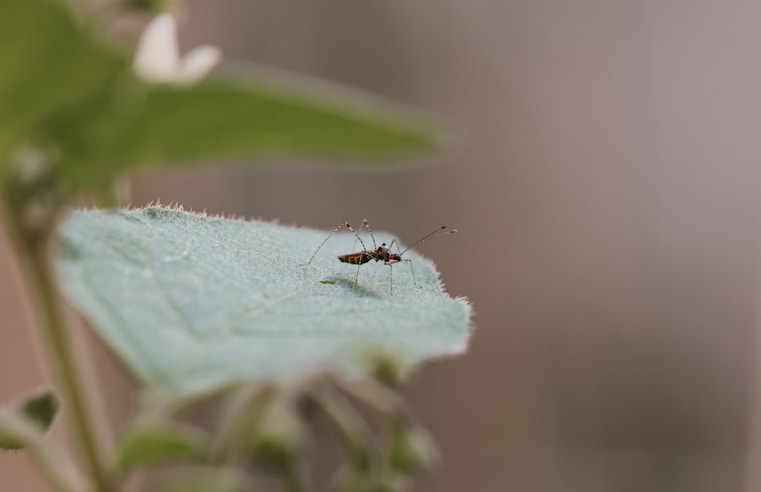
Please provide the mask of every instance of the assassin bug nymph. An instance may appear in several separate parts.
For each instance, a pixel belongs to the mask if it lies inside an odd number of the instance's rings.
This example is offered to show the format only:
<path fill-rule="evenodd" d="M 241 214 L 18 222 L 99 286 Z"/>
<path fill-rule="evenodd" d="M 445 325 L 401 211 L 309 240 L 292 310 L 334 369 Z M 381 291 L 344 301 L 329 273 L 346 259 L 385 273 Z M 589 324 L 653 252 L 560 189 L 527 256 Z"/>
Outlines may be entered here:
<path fill-rule="evenodd" d="M 389 244 L 383 243 L 378 246 L 368 222 L 365 218 L 358 232 L 362 232 L 362 228 L 366 228 L 369 233 L 373 243 L 373 249 L 368 249 L 357 231 L 356 232 L 346 220 L 333 230 L 328 235 L 318 247 L 305 266 L 309 265 L 326 242 L 340 229 L 345 228 L 352 232 L 363 247 L 361 251 L 338 256 L 340 262 L 357 265 L 357 271 L 355 275 L 354 285 L 357 285 L 360 266 L 371 261 L 382 262 L 390 267 L 401 261 L 410 265 L 414 285 L 417 286 L 412 260 L 401 257 L 411 248 L 441 234 L 457 233 L 457 229 L 449 229 L 445 226 L 440 227 L 414 242 L 401 252 L 398 241 L 395 237 Z M 389 279 L 390 291 L 393 295 L 392 267 L 389 272 Z M 391 249 L 395 244 L 397 248 L 397 253 L 392 252 Z"/>

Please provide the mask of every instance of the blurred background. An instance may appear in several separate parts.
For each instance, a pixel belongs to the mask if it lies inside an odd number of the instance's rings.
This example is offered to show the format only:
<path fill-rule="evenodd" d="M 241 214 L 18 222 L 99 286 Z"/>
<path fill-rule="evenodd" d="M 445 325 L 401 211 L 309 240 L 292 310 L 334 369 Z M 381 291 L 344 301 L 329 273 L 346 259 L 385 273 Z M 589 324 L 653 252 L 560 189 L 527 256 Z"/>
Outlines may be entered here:
<path fill-rule="evenodd" d="M 184 50 L 205 42 L 221 47 L 227 60 L 259 64 L 357 87 L 437 115 L 466 130 L 452 151 L 390 168 L 289 166 L 204 168 L 142 175 L 134 181 L 132 203 L 176 202 L 192 209 L 254 217 L 326 229 L 367 217 L 375 229 L 391 230 L 408 243 L 442 223 L 459 229 L 460 234 L 423 245 L 419 250 L 436 261 L 451 295 L 470 297 L 475 309 L 475 331 L 468 355 L 427 365 L 413 377 L 407 393 L 419 418 L 435 435 L 444 456 L 439 467 L 418 479 L 416 490 L 425 492 L 498 491 L 630 491 L 749 492 L 761 490 L 761 361 L 758 347 L 761 265 L 761 28 L 761 3 L 749 1 L 669 0 L 467 0 L 229 0 L 213 2 L 186 1 L 180 36 Z M 18 393 L 43 379 L 30 336 L 0 346 L 0 387 L 3 396 Z M 1 261 L 0 311 L 9 323 L 30 323 L 17 290 L 15 265 Z M 0 457 L 11 490 L 38 490 L 34 479 L 11 478 L 25 458 L 20 454 Z"/>

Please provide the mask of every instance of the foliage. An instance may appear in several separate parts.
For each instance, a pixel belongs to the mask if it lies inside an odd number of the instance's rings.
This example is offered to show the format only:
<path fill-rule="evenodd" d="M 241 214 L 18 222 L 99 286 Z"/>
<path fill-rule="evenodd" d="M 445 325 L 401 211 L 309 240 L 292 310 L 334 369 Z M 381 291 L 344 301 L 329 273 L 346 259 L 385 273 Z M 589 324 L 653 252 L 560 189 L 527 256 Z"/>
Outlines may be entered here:
<path fill-rule="evenodd" d="M 303 468 L 313 410 L 334 424 L 350 459 L 333 488 L 342 490 L 398 490 L 407 475 L 431 462 L 432 444 L 394 390 L 407 369 L 429 357 L 463 351 L 468 336 L 469 310 L 464 300 L 452 300 L 444 292 L 431 263 L 409 251 L 416 273 L 404 266 L 366 265 L 355 283 L 355 270 L 337 262 L 334 254 L 352 252 L 354 236 L 336 234 L 309 266 L 302 265 L 327 233 L 263 223 L 208 217 L 157 207 L 139 210 L 75 212 L 62 221 L 67 206 L 80 191 L 100 191 L 128 172 L 147 166 L 186 165 L 210 158 L 321 156 L 357 163 L 437 148 L 440 136 L 434 128 L 367 104 L 259 81 L 208 80 L 193 85 L 142 80 L 124 51 L 106 42 L 90 21 L 79 17 L 54 0 L 0 1 L 0 114 L 8 115 L 0 125 L 0 218 L 12 240 L 38 314 L 40 328 L 82 466 L 75 466 L 45 433 L 58 409 L 58 399 L 52 391 L 41 392 L 0 410 L 0 449 L 26 449 L 55 488 L 65 491 L 115 491 L 134 473 L 165 463 L 194 463 L 186 474 L 157 485 L 157 490 L 247 490 L 244 466 L 258 466 L 281 477 L 286 490 L 304 490 Z M 129 429 L 107 450 L 100 449 L 78 373 L 56 282 L 57 272 L 72 300 L 135 376 L 145 401 Z M 219 408 L 225 417 L 194 424 L 184 416 L 200 402 Z M 365 423 L 367 413 L 385 424 L 386 440 Z M 131 8 L 163 8 L 163 2 L 129 2 Z M 59 245 L 60 260 L 50 258 L 51 242 Z"/>
<path fill-rule="evenodd" d="M 141 210 L 76 212 L 61 227 L 62 246 L 61 277 L 73 301 L 90 319 L 95 329 L 125 361 L 140 381 L 177 396 L 188 396 L 249 379 L 299 379 L 319 368 L 331 368 L 353 378 L 365 374 L 368 357 L 380 348 L 399 355 L 398 365 L 407 366 L 431 356 L 461 351 L 468 334 L 468 307 L 461 301 L 451 299 L 444 293 L 431 263 L 411 252 L 417 285 L 413 283 L 410 266 L 403 263 L 391 268 L 377 263 L 362 266 L 357 285 L 353 281 L 358 267 L 337 262 L 335 255 L 352 251 L 356 238 L 351 234 L 335 234 L 310 265 L 304 265 L 327 233 L 269 223 L 200 216 L 174 209 L 150 208 Z M 388 280 L 393 269 L 393 292 Z"/>

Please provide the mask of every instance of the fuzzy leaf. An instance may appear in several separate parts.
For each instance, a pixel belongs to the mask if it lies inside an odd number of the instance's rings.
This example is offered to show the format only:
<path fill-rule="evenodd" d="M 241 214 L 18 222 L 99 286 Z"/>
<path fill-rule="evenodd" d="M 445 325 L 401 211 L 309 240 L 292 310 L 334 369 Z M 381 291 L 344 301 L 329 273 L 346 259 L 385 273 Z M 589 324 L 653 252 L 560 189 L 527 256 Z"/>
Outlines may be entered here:
<path fill-rule="evenodd" d="M 414 286 L 409 264 L 393 266 L 393 294 L 389 282 L 389 267 L 373 262 L 362 266 L 357 287 L 353 282 L 358 267 L 338 262 L 336 255 L 356 251 L 354 235 L 339 233 L 329 240 L 308 267 L 304 265 L 328 233 L 267 223 L 206 217 L 171 209 L 151 208 L 136 210 L 74 212 L 61 226 L 62 255 L 59 272 L 66 291 L 97 331 L 125 361 L 140 381 L 179 396 L 192 394 L 251 379 L 298 378 L 319 368 L 330 368 L 356 378 L 373 369 L 366 360 L 380 349 L 396 352 L 403 364 L 412 365 L 430 357 L 462 352 L 467 344 L 470 312 L 466 300 L 447 297 L 431 263 L 410 250 L 404 257 L 413 260 L 418 286 Z M 378 240 L 389 241 L 389 235 L 376 231 Z"/>

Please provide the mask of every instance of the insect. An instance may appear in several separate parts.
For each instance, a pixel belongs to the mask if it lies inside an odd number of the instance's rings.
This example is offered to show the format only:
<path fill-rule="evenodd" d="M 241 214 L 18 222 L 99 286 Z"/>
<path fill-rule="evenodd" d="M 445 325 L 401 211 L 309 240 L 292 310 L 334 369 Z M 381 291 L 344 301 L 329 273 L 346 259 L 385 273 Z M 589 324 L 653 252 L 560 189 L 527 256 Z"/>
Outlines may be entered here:
<path fill-rule="evenodd" d="M 457 233 L 457 229 L 449 229 L 444 225 L 422 237 L 401 251 L 396 237 L 389 244 L 383 243 L 378 246 L 367 219 L 363 219 L 359 232 L 365 227 L 369 233 L 373 243 L 373 249 L 368 249 L 357 231 L 346 221 L 331 231 L 318 247 L 305 266 L 309 265 L 326 242 L 340 229 L 345 228 L 352 232 L 363 247 L 361 251 L 338 256 L 340 262 L 357 265 L 357 271 L 355 275 L 354 286 L 358 284 L 359 267 L 371 261 L 382 262 L 390 267 L 399 262 L 410 264 L 413 282 L 417 286 L 412 260 L 401 257 L 411 248 L 441 234 Z M 393 293 L 393 269 L 389 270 L 389 280 L 390 292 Z M 391 249 L 395 244 L 397 248 L 397 253 L 392 252 Z"/>

